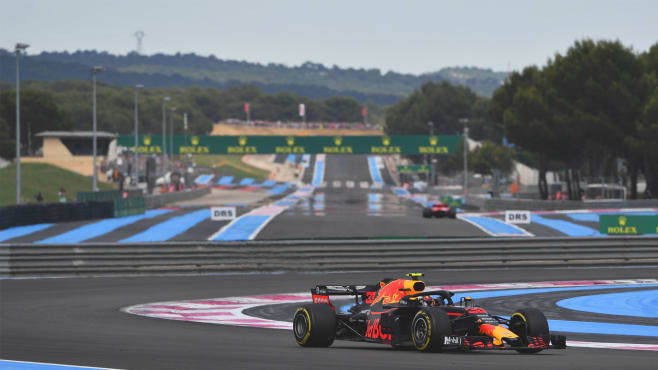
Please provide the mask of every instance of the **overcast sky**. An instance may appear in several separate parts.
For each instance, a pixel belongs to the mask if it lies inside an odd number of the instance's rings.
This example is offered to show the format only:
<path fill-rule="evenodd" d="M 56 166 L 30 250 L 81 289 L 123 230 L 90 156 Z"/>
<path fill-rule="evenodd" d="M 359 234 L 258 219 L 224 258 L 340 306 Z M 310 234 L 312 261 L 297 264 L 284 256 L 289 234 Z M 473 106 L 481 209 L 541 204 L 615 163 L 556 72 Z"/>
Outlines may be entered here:
<path fill-rule="evenodd" d="M 135 31 L 142 30 L 146 33 L 143 49 L 145 54 L 187 52 L 227 59 L 266 63 L 270 62 L 297 65 L 309 61 L 342 67 L 371 68 L 418 74 L 450 66 L 476 66 L 497 70 L 518 69 L 531 64 L 543 65 L 555 52 L 564 52 L 577 38 L 617 39 L 639 51 L 644 51 L 658 41 L 658 0 L 548 0 L 451 1 L 381 0 L 205 0 L 110 0 L 0 0 L 0 48 L 11 49 L 17 41 L 30 43 L 29 52 L 94 49 L 123 55 L 136 48 Z"/>

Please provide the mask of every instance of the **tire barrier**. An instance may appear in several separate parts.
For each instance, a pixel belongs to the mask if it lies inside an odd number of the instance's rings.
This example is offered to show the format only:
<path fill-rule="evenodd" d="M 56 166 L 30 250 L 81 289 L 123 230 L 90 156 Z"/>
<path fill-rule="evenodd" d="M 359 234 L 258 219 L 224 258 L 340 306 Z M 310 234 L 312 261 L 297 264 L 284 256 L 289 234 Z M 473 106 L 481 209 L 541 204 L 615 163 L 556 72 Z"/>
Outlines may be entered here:
<path fill-rule="evenodd" d="M 237 272 L 260 271 L 333 271 L 462 269 L 532 267 L 623 266 L 658 266 L 658 237 L 609 237 L 605 238 L 573 238 L 493 239 L 353 241 L 314 241 L 266 242 L 262 241 L 242 242 L 187 242 L 115 244 L 39 245 L 18 245 L 0 244 L 0 276 L 140 275 L 145 274 Z"/>
<path fill-rule="evenodd" d="M 110 218 L 114 217 L 114 203 L 111 201 L 89 201 L 85 202 L 72 202 L 60 203 L 38 204 L 19 205 L 4 207 L 0 208 L 0 229 L 3 229 L 15 226 L 39 224 L 44 223 L 65 222 L 95 219 Z"/>

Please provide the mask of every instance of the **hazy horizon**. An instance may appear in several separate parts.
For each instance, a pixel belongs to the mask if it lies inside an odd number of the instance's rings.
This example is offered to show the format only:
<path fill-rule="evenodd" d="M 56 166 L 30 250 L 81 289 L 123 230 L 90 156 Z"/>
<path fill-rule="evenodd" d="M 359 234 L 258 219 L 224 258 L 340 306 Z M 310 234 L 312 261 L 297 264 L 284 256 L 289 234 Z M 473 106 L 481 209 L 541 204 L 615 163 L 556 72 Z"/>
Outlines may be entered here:
<path fill-rule="evenodd" d="M 477 1 L 467 3 L 411 1 L 402 5 L 389 1 L 362 1 L 357 3 L 341 0 L 320 4 L 294 0 L 271 2 L 188 1 L 185 5 L 172 1 L 95 1 L 92 7 L 84 0 L 54 2 L 45 0 L 27 0 L 19 2 L 4 3 L 0 19 L 0 48 L 11 50 L 16 42 L 30 43 L 28 54 L 58 51 L 94 50 L 123 56 L 136 49 L 135 31 L 144 30 L 143 55 L 187 53 L 262 64 L 270 63 L 297 66 L 309 61 L 330 67 L 374 69 L 417 74 L 437 71 L 446 67 L 475 67 L 501 71 L 516 70 L 532 64 L 542 65 L 557 52 L 563 53 L 577 40 L 588 38 L 618 40 L 638 52 L 645 51 L 658 39 L 658 2 L 642 0 L 628 1 L 558 1 L 539 3 L 516 0 L 499 2 Z"/>

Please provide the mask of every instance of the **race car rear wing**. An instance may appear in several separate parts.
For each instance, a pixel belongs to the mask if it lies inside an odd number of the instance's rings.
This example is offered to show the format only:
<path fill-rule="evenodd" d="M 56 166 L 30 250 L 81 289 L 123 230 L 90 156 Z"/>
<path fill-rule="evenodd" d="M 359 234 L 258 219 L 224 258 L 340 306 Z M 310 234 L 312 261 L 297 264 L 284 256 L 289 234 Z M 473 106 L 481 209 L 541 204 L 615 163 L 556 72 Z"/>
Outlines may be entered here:
<path fill-rule="evenodd" d="M 313 299 L 313 303 L 326 303 L 333 307 L 328 296 L 355 296 L 356 304 L 371 303 L 380 287 L 379 285 L 319 285 L 311 289 Z"/>

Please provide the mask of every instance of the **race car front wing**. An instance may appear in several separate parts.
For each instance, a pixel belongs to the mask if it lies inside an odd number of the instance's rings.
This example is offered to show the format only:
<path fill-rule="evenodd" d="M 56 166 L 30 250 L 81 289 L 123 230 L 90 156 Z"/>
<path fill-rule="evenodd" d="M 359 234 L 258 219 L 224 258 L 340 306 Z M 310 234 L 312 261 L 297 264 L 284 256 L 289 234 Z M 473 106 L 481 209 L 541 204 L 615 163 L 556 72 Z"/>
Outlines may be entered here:
<path fill-rule="evenodd" d="M 482 350 L 507 350 L 530 349 L 566 349 L 566 337 L 562 335 L 550 335 L 548 343 L 543 337 L 527 337 L 526 344 L 519 339 L 498 345 L 494 345 L 492 338 L 487 336 L 446 336 L 444 339 L 444 347 L 449 348 L 469 350 L 473 349 Z"/>

